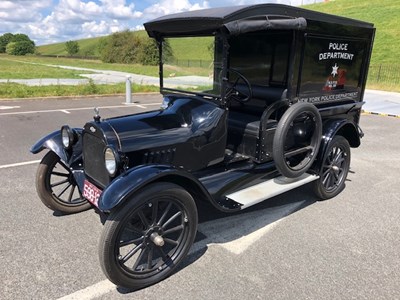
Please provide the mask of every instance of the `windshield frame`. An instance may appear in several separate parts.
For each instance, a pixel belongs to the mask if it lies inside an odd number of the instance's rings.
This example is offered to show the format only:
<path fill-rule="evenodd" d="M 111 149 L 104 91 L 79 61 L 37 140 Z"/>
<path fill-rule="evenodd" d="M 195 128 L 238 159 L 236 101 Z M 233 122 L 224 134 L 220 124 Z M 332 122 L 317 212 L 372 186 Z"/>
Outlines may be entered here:
<path fill-rule="evenodd" d="M 219 32 L 214 32 L 213 34 L 201 35 L 172 35 L 164 36 L 160 39 L 158 39 L 159 53 L 159 70 L 160 90 L 161 94 L 182 94 L 189 95 L 200 96 L 204 98 L 208 98 L 213 100 L 217 100 L 223 104 L 225 103 L 224 99 L 225 95 L 226 80 L 228 48 L 229 48 L 226 35 Z M 200 37 L 214 37 L 214 50 L 215 48 L 217 39 L 220 39 L 220 60 L 216 63 L 220 64 L 219 81 L 219 89 L 218 93 L 209 93 L 198 91 L 189 90 L 177 88 L 171 88 L 165 86 L 164 78 L 164 64 L 165 64 L 163 52 L 163 47 L 165 39 L 174 38 L 189 38 L 189 37 L 193 38 Z M 213 70 L 215 73 L 215 58 L 216 54 L 214 51 L 212 59 L 213 66 Z M 215 85 L 217 78 L 213 76 L 213 80 L 212 84 Z"/>

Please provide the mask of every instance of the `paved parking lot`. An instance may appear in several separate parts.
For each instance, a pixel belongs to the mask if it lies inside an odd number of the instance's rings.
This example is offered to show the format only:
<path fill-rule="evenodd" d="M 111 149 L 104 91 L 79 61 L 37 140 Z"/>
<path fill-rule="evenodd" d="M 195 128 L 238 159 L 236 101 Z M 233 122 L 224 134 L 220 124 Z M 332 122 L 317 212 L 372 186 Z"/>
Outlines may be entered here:
<path fill-rule="evenodd" d="M 53 130 L 57 130 L 64 124 L 80 127 L 93 116 L 92 107 L 99 106 L 102 118 L 158 108 L 161 99 L 159 95 L 134 97 L 139 102 L 129 106 L 124 105 L 121 97 L 70 100 L 0 101 L 0 199 L 2 206 L 0 213 L 0 263 L 2 267 L 0 289 L 0 299 L 125 299 L 365 299 L 400 299 L 400 201 L 399 190 L 400 158 L 400 119 L 363 114 L 361 123 L 365 136 L 359 149 L 353 149 L 351 170 L 345 191 L 331 201 L 317 202 L 306 186 L 258 205 L 239 214 L 229 215 L 218 213 L 206 204 L 200 208 L 200 224 L 196 243 L 181 269 L 175 274 L 157 285 L 135 292 L 118 289 L 107 281 L 99 266 L 97 248 L 102 225 L 99 215 L 93 210 L 74 215 L 64 216 L 55 215 L 42 204 L 36 195 L 34 179 L 38 161 L 42 156 L 29 154 L 29 148 L 37 139 Z"/>

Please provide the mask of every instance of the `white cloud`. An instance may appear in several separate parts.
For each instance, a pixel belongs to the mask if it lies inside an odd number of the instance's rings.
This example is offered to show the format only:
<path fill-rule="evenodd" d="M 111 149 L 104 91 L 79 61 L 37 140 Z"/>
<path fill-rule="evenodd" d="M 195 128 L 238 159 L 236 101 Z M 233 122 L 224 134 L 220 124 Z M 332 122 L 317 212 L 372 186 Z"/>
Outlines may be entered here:
<path fill-rule="evenodd" d="M 125 0 L 100 0 L 103 5 L 102 5 L 104 13 L 111 18 L 120 19 L 140 18 L 142 16 L 142 12 L 136 11 L 135 10 L 135 5 L 133 2 L 130 4 L 128 6 Z"/>
<path fill-rule="evenodd" d="M 52 0 L 34 1 L 15 0 L 13 1 L 0 1 L 0 22 L 14 22 L 25 23 L 33 21 L 39 21 L 42 17 L 40 10 L 47 7 L 51 6 Z"/>
<path fill-rule="evenodd" d="M 295 5 L 318 2 L 323 0 L 215 0 L 211 1 L 203 0 L 0 0 L 0 35 L 6 32 L 28 34 L 38 45 L 43 44 L 103 35 L 130 28 L 134 30 L 143 29 L 143 23 L 157 17 L 168 14 L 212 7 L 246 4 L 254 4 L 270 2 L 277 2 Z"/>
<path fill-rule="evenodd" d="M 86 22 L 82 24 L 81 29 L 82 27 L 82 33 L 88 36 L 94 36 L 103 35 L 107 34 L 111 32 L 115 32 L 120 31 L 124 29 L 119 23 L 118 20 L 112 20 L 111 22 L 107 22 L 103 20 L 99 22 L 94 21 L 90 22 Z"/>

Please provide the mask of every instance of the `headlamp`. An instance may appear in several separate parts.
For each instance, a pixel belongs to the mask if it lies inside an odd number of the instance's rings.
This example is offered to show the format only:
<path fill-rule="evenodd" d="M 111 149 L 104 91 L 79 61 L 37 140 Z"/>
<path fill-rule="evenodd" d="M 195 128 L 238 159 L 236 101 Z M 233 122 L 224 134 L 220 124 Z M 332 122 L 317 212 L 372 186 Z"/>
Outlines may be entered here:
<path fill-rule="evenodd" d="M 105 167 L 110 176 L 112 176 L 112 177 L 116 175 L 118 167 L 118 157 L 114 149 L 109 147 L 107 147 L 104 153 L 105 165 Z"/>
<path fill-rule="evenodd" d="M 77 140 L 77 136 L 73 129 L 66 125 L 63 125 L 61 129 L 62 145 L 63 143 L 64 148 L 69 149 L 75 144 Z"/>

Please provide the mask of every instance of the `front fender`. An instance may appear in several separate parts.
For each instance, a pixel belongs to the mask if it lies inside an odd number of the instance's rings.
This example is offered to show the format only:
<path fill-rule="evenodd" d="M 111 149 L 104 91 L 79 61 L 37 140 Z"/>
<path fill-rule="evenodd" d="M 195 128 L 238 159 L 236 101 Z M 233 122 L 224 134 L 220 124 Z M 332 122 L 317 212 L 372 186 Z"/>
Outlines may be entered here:
<path fill-rule="evenodd" d="M 64 148 L 62 143 L 61 132 L 60 130 L 57 130 L 43 137 L 39 140 L 31 147 L 30 152 L 34 154 L 36 154 L 40 152 L 45 149 L 48 149 L 54 152 L 59 156 L 62 161 L 67 162 L 69 161 L 70 156 Z M 75 131 L 80 135 L 81 135 L 82 129 L 78 128 L 74 128 Z"/>
<path fill-rule="evenodd" d="M 62 161 L 67 162 L 68 160 L 68 155 L 65 150 L 62 143 L 61 134 L 60 130 L 57 130 L 43 137 L 39 140 L 31 147 L 30 152 L 34 154 L 36 154 L 47 148 L 54 152 L 60 157 Z"/>
<path fill-rule="evenodd" d="M 173 178 L 176 180 L 182 179 L 181 181 L 184 186 L 188 184 L 198 190 L 206 197 L 211 198 L 209 194 L 201 183 L 196 178 L 186 171 L 180 170 L 171 166 L 161 165 L 149 165 L 145 166 L 139 166 L 128 171 L 113 180 L 111 184 L 104 190 L 99 199 L 98 205 L 101 211 L 108 211 L 125 201 L 141 188 L 150 183 L 165 178 Z M 178 182 L 173 182 L 178 184 Z"/>

